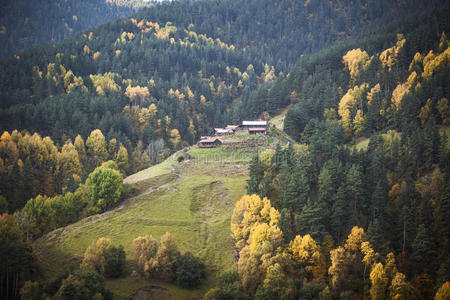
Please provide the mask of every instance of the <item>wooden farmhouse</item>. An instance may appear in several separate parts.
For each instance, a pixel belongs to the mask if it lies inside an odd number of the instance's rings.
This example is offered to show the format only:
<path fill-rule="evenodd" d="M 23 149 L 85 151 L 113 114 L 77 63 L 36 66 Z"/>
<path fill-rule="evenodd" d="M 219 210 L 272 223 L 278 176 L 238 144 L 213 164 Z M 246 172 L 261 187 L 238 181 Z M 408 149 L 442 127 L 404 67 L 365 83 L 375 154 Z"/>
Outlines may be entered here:
<path fill-rule="evenodd" d="M 205 138 L 200 140 L 198 143 L 199 148 L 214 148 L 222 144 L 221 140 L 217 138 L 211 137 L 207 137 Z"/>
<path fill-rule="evenodd" d="M 261 134 L 267 134 L 267 132 L 266 128 L 260 127 L 250 127 L 248 128 L 248 132 L 250 135 Z"/>
<path fill-rule="evenodd" d="M 243 121 L 241 127 L 245 129 L 248 129 L 249 134 L 266 134 L 268 133 L 267 129 L 268 125 L 268 122 L 267 121 L 259 120 L 257 121 Z"/>

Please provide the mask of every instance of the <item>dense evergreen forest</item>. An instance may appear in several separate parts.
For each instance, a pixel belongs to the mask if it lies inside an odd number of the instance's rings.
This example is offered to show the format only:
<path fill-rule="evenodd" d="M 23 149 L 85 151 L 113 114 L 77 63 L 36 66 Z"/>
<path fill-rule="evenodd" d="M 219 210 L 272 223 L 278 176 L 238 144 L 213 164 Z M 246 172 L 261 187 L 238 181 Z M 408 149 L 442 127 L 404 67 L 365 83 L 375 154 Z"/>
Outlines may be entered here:
<path fill-rule="evenodd" d="M 111 245 L 111 241 L 101 239 L 87 249 L 79 273 L 68 275 L 44 286 L 28 280 L 37 272 L 29 242 L 56 228 L 70 224 L 86 216 L 106 211 L 133 193 L 122 181 L 124 176 L 166 159 L 172 152 L 195 143 L 200 136 L 211 133 L 211 128 L 254 118 L 269 118 L 288 106 L 283 130 L 297 142 L 263 151 L 251 161 L 246 195 L 236 203 L 230 227 L 236 243 L 236 266 L 218 275 L 220 284 L 204 295 L 210 299 L 449 299 L 450 164 L 447 132 L 450 125 L 449 87 L 450 51 L 448 38 L 450 7 L 449 1 L 212 1 L 204 0 L 161 3 L 142 9 L 137 14 L 92 28 L 58 44 L 36 47 L 0 61 L 0 194 L 0 212 L 9 212 L 0 218 L 1 255 L 16 251 L 17 256 L 1 264 L 1 295 L 13 299 L 26 295 L 39 299 L 47 294 L 61 300 L 75 286 L 84 286 L 82 298 L 110 298 L 101 276 L 114 277 L 123 271 L 124 251 Z M 133 249 L 143 257 L 136 261 L 137 271 L 145 276 L 154 270 L 160 278 L 196 287 L 205 275 L 203 263 L 189 253 L 181 255 L 169 234 L 159 241 L 148 237 L 133 240 Z"/>
<path fill-rule="evenodd" d="M 107 143 L 113 140 L 110 153 L 117 153 L 121 145 L 127 150 L 130 162 L 122 171 L 128 175 L 164 158 L 167 153 L 163 149 L 174 150 L 195 142 L 199 136 L 208 134 L 213 126 L 222 126 L 226 123 L 236 123 L 245 118 L 254 118 L 266 111 L 270 113 L 290 103 L 291 99 L 281 94 L 287 90 L 280 87 L 286 72 L 299 55 L 312 52 L 361 32 L 368 32 L 391 18 L 402 18 L 421 13 L 424 19 L 442 2 L 424 1 L 414 6 L 394 1 L 383 2 L 390 10 L 381 9 L 378 1 L 370 1 L 365 5 L 321 3 L 318 7 L 308 2 L 270 1 L 266 3 L 230 1 L 202 1 L 196 2 L 183 1 L 158 4 L 145 9 L 133 17 L 105 24 L 54 46 L 43 46 L 0 62 L 3 71 L 0 75 L 0 126 L 11 134 L 13 130 L 28 130 L 32 135 L 49 136 L 60 152 L 67 141 L 73 143 L 78 134 L 85 141 L 96 128 L 100 130 Z M 17 163 L 37 168 L 26 150 L 2 159 L 9 171 L 3 173 L 5 184 L 1 193 L 6 197 L 11 209 L 22 206 L 29 197 L 37 196 L 39 192 L 20 192 L 12 190 L 6 183 L 12 178 L 23 177 Z M 50 196 L 62 191 L 63 186 L 47 187 Z M 84 168 L 80 178 L 85 178 L 93 168 Z M 199 9 L 201 14 L 194 19 L 190 13 Z M 286 36 L 284 32 L 292 32 L 297 38 Z M 313 45 L 307 40 L 320 41 Z M 324 33 L 332 34 L 322 40 Z M 228 34 L 221 33 L 229 27 Z M 386 37 L 385 43 L 392 42 Z"/>
<path fill-rule="evenodd" d="M 25 49 L 39 45 L 49 43 L 55 43 L 72 36 L 76 33 L 87 29 L 121 17 L 126 17 L 136 12 L 138 8 L 148 5 L 144 1 L 134 0 L 130 1 L 114 0 L 107 1 L 103 0 L 67 1 L 55 0 L 57 1 L 35 1 L 13 0 L 5 0 L 0 3 L 0 42 L 2 46 L 0 50 L 0 57 L 5 57 L 20 52 Z"/>
<path fill-rule="evenodd" d="M 288 77 L 271 87 L 266 94 L 274 89 L 281 107 L 288 103 L 295 104 L 286 114 L 284 130 L 298 141 L 298 145 L 280 146 L 274 150 L 265 150 L 251 161 L 247 193 L 235 206 L 231 227 L 239 254 L 237 269 L 221 275 L 221 285 L 207 294 L 210 299 L 244 298 L 267 299 L 283 298 L 288 299 L 445 299 L 449 297 L 449 225 L 450 170 L 448 132 L 450 109 L 448 104 L 449 80 L 448 5 L 434 14 L 433 22 L 426 22 L 429 18 L 394 24 L 370 37 L 352 40 L 300 59 Z M 267 96 L 266 106 L 274 100 Z M 240 291 L 233 290 L 231 286 L 240 286 Z"/>

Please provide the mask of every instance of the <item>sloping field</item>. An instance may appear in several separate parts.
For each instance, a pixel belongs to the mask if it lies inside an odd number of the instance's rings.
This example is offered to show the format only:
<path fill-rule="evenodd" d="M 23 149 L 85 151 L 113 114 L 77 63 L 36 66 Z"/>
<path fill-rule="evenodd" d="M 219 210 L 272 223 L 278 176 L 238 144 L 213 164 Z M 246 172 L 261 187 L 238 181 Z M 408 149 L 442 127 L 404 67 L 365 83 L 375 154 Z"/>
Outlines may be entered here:
<path fill-rule="evenodd" d="M 127 257 L 127 269 L 122 278 L 106 281 L 106 285 L 114 294 L 118 300 L 134 294 L 138 289 L 151 285 L 168 289 L 174 299 L 198 298 L 214 284 L 215 273 L 232 265 L 234 257 L 234 247 L 230 232 L 230 219 L 235 202 L 240 199 L 245 192 L 246 181 L 248 177 L 248 163 L 253 155 L 263 148 L 276 146 L 273 137 L 251 137 L 242 132 L 237 135 L 222 138 L 224 145 L 214 149 L 200 149 L 193 147 L 178 152 L 162 163 L 130 176 L 124 180 L 141 193 L 127 200 L 114 210 L 86 218 L 76 223 L 49 233 L 34 244 L 46 277 L 51 278 L 63 273 L 65 269 L 75 268 L 79 265 L 87 247 L 101 237 L 111 238 L 115 245 L 124 245 Z M 131 247 L 132 240 L 138 236 L 151 235 L 158 239 L 166 232 L 170 232 L 175 239 L 181 252 L 190 251 L 204 260 L 207 266 L 208 274 L 206 282 L 197 290 L 185 290 L 170 284 L 147 280 L 131 278 L 129 274 L 134 270 L 133 253 Z M 181 163 L 177 162 L 180 155 L 185 159 Z"/>

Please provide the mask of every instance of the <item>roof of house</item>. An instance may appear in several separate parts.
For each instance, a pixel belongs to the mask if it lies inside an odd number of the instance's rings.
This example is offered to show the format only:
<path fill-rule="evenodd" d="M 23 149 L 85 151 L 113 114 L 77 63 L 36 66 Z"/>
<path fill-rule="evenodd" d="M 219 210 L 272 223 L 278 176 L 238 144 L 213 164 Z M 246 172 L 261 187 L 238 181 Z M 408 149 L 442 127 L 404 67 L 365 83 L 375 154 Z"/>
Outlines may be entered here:
<path fill-rule="evenodd" d="M 267 126 L 268 124 L 268 122 L 266 121 L 243 121 L 242 124 L 244 126 Z"/>
<path fill-rule="evenodd" d="M 240 126 L 238 125 L 228 125 L 224 128 L 227 129 L 229 129 L 234 130 L 238 128 Z"/>
<path fill-rule="evenodd" d="M 220 139 L 214 138 L 207 138 L 209 139 L 204 139 L 199 141 L 199 143 L 215 143 L 217 141 L 221 142 Z"/>
<path fill-rule="evenodd" d="M 264 128 L 259 127 L 255 127 L 253 128 L 251 127 L 247 129 L 250 131 L 266 131 L 266 129 Z"/>
<path fill-rule="evenodd" d="M 221 133 L 228 133 L 232 131 L 232 129 L 216 128 L 214 128 L 216 132 Z"/>

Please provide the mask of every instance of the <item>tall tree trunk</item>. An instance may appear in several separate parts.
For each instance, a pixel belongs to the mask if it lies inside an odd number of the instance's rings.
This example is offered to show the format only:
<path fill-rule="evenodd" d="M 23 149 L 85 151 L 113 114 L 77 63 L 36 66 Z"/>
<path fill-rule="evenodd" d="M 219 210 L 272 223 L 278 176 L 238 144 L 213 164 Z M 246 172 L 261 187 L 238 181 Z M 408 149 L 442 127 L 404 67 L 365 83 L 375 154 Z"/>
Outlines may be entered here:
<path fill-rule="evenodd" d="M 0 278 L 0 299 L 4 294 L 4 288 L 3 290 L 4 279 L 3 277 L 4 273 L 2 270 L 0 273 L 1 273 Z"/>
<path fill-rule="evenodd" d="M 406 222 L 404 217 L 403 219 L 403 243 L 402 248 L 403 252 L 405 252 L 406 236 Z"/>
<path fill-rule="evenodd" d="M 6 277 L 6 299 L 9 299 L 9 269 L 7 266 Z"/>
<path fill-rule="evenodd" d="M 14 293 L 14 299 L 18 299 L 19 285 L 19 272 L 16 272 L 16 279 Z"/>

